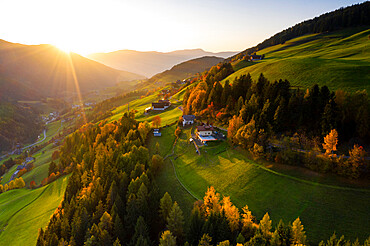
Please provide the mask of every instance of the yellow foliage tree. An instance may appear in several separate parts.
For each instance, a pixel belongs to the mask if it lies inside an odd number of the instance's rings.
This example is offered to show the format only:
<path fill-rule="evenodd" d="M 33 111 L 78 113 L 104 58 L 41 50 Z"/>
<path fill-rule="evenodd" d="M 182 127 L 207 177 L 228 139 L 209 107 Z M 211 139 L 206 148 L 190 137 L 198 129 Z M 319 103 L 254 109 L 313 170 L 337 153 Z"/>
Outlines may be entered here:
<path fill-rule="evenodd" d="M 145 121 L 146 122 L 140 122 L 138 126 L 138 130 L 143 141 L 145 141 L 147 136 L 150 131 L 150 127 L 149 123 Z"/>
<path fill-rule="evenodd" d="M 204 200 L 205 211 L 207 216 L 208 216 L 212 213 L 210 212 L 220 212 L 221 210 L 221 205 L 219 204 L 220 196 L 215 190 L 213 186 L 209 187 L 211 188 L 208 188 L 203 200 Z"/>
<path fill-rule="evenodd" d="M 21 188 L 25 187 L 25 183 L 22 177 L 18 178 L 16 178 L 14 182 L 15 182 L 15 188 Z"/>
<path fill-rule="evenodd" d="M 15 188 L 15 182 L 16 181 L 12 180 L 9 182 L 8 189 L 11 190 Z"/>
<path fill-rule="evenodd" d="M 354 145 L 353 149 L 349 151 L 350 157 L 348 161 L 351 167 L 350 177 L 354 178 L 358 178 L 360 175 L 360 168 L 363 164 L 364 166 L 364 158 L 366 154 L 366 152 L 363 148 L 363 147 L 356 144 L 357 145 Z"/>
<path fill-rule="evenodd" d="M 238 144 L 238 138 L 237 140 L 236 135 L 239 129 L 243 124 L 244 123 L 241 117 L 234 115 L 232 119 L 229 121 L 228 134 L 228 139 L 230 139 L 233 143 Z"/>
<path fill-rule="evenodd" d="M 268 213 L 266 213 L 260 222 L 259 227 L 262 233 L 265 237 L 269 237 L 271 235 L 272 223 L 272 222 Z"/>
<path fill-rule="evenodd" d="M 253 221 L 254 219 L 253 215 L 252 214 L 247 205 L 246 206 L 242 208 L 242 212 L 243 212 L 241 216 L 242 216 L 242 218 L 241 220 L 243 229 L 251 228 L 252 226 L 256 226 Z"/>
<path fill-rule="evenodd" d="M 304 228 L 299 218 L 299 217 L 293 222 L 292 227 L 293 245 L 305 245 L 306 241 L 306 237 L 305 233 Z"/>
<path fill-rule="evenodd" d="M 225 212 L 225 215 L 229 223 L 230 228 L 233 232 L 239 229 L 239 222 L 240 216 L 238 208 L 234 206 L 230 200 L 230 197 L 224 197 L 222 201 L 222 208 Z"/>
<path fill-rule="evenodd" d="M 324 142 L 323 147 L 325 150 L 326 152 L 324 153 L 328 155 L 330 154 L 337 150 L 336 145 L 337 147 L 338 139 L 338 134 L 336 130 L 334 129 L 332 129 L 330 133 L 326 136 L 324 138 Z"/>

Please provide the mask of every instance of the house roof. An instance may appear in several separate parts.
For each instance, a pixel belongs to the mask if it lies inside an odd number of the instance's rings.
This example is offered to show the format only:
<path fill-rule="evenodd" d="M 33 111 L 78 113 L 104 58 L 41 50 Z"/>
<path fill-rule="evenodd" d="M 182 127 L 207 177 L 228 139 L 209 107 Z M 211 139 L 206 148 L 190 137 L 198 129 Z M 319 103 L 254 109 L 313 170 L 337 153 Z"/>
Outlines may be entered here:
<path fill-rule="evenodd" d="M 197 126 L 197 130 L 198 132 L 201 131 L 214 131 L 214 130 L 213 126 L 205 125 L 201 125 L 203 126 Z"/>
<path fill-rule="evenodd" d="M 263 56 L 259 55 L 251 55 L 250 57 L 254 59 L 257 58 L 261 58 Z"/>
<path fill-rule="evenodd" d="M 169 106 L 167 104 L 163 103 L 152 103 L 153 108 L 164 108 L 165 106 Z"/>
<path fill-rule="evenodd" d="M 171 104 L 169 100 L 158 100 L 158 103 L 162 103 L 166 106 L 169 106 Z"/>
<path fill-rule="evenodd" d="M 195 120 L 195 115 L 184 115 L 182 116 L 184 120 L 188 121 L 192 121 Z"/>

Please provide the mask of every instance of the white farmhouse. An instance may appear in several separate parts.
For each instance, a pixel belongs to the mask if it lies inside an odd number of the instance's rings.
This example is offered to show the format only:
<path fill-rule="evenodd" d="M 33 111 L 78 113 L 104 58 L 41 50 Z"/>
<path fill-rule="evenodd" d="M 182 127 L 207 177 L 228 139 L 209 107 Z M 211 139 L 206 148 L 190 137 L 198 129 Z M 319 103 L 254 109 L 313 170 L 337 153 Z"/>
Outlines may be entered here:
<path fill-rule="evenodd" d="M 196 115 L 184 115 L 182 116 L 183 120 L 183 126 L 188 125 L 194 124 L 195 116 Z"/>

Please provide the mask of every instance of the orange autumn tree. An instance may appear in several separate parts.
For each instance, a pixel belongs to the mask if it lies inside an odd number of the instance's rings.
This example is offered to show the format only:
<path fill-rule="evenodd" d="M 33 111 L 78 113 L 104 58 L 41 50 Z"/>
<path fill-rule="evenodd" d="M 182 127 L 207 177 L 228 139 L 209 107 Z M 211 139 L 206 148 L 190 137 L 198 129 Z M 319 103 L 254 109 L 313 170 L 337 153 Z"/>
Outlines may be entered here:
<path fill-rule="evenodd" d="M 355 144 L 352 150 L 349 151 L 350 157 L 348 161 L 350 165 L 350 177 L 353 178 L 359 178 L 360 174 L 360 170 L 361 166 L 365 164 L 364 162 L 364 158 L 366 154 L 366 152 L 363 148 L 363 147 L 356 144 Z"/>
<path fill-rule="evenodd" d="M 232 204 L 231 200 L 230 202 L 230 197 L 224 197 L 222 200 L 222 208 L 225 212 L 225 215 L 228 221 L 230 228 L 233 232 L 239 229 L 239 225 L 240 216 L 238 208 Z"/>
<path fill-rule="evenodd" d="M 243 124 L 244 123 L 241 117 L 234 115 L 232 119 L 229 121 L 228 134 L 228 139 L 229 139 L 235 144 L 237 144 L 238 143 L 236 138 L 235 137 L 235 136 L 239 129 Z"/>
<path fill-rule="evenodd" d="M 205 211 L 207 216 L 208 216 L 213 212 L 220 212 L 221 210 L 221 205 L 219 204 L 220 196 L 215 190 L 213 186 L 209 187 L 211 188 L 208 188 L 203 200 L 204 200 Z"/>
<path fill-rule="evenodd" d="M 324 142 L 323 147 L 325 150 L 325 154 L 329 155 L 330 154 L 337 150 L 336 145 L 337 147 L 338 139 L 338 134 L 336 130 L 334 129 L 332 129 L 330 133 L 326 136 L 324 138 Z"/>
<path fill-rule="evenodd" d="M 161 124 L 161 118 L 159 116 L 155 116 L 152 121 L 152 126 L 155 128 L 159 128 Z"/>

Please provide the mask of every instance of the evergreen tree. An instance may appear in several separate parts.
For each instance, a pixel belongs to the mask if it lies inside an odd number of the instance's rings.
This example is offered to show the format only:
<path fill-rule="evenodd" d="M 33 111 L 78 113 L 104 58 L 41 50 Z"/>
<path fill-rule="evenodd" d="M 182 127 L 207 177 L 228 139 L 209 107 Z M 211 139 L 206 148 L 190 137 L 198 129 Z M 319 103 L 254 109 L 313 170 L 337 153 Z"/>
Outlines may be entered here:
<path fill-rule="evenodd" d="M 149 234 L 147 225 L 143 217 L 141 215 L 137 220 L 135 228 L 135 232 L 131 240 L 129 245 L 133 246 L 140 245 L 149 245 L 150 240 L 149 238 Z M 141 243 L 143 244 L 140 244 Z"/>
<path fill-rule="evenodd" d="M 184 220 L 183 213 L 178 204 L 176 203 L 175 201 L 170 212 L 167 218 L 167 227 L 179 241 L 180 243 L 183 237 L 183 232 Z"/>
<path fill-rule="evenodd" d="M 167 230 L 163 232 L 161 236 L 159 246 L 176 246 L 176 237 L 172 235 L 172 233 L 168 230 Z"/>
<path fill-rule="evenodd" d="M 191 245 L 195 245 L 198 243 L 202 236 L 202 229 L 204 224 L 204 220 L 202 219 L 200 211 L 198 207 L 196 206 L 194 206 L 194 207 L 191 214 L 190 221 L 189 230 L 187 236 L 189 241 Z"/>
<path fill-rule="evenodd" d="M 166 192 L 162 198 L 160 200 L 160 205 L 159 212 L 160 216 L 164 223 L 165 220 L 166 221 L 172 209 L 173 205 L 172 199 L 168 192 Z"/>

